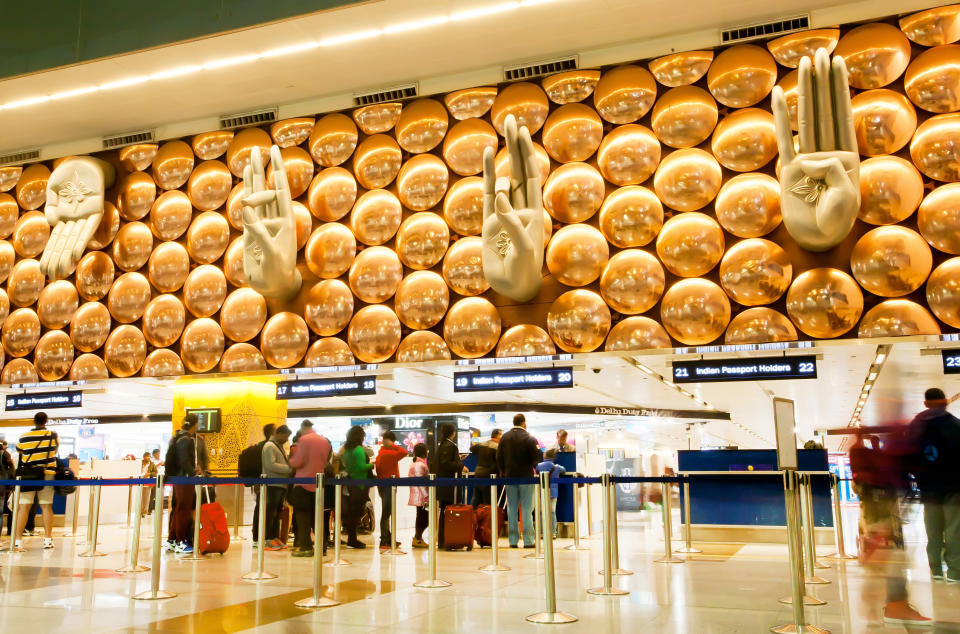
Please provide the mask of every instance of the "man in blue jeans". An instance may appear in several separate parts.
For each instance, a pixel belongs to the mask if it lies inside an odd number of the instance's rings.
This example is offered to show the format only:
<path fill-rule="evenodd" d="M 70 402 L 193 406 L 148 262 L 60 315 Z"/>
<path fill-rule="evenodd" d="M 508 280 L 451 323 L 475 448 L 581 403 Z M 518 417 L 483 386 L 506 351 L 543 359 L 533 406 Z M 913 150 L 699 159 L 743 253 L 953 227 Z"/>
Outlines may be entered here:
<path fill-rule="evenodd" d="M 497 464 L 501 476 L 507 478 L 534 478 L 536 465 L 541 461 L 542 455 L 536 439 L 526 431 L 525 415 L 517 413 L 513 419 L 513 428 L 501 436 L 497 451 Z M 533 517 L 533 509 L 536 484 L 527 485 L 506 485 L 508 528 L 508 539 L 511 548 L 517 548 L 520 538 L 520 531 L 518 525 L 519 511 L 524 512 L 522 521 L 524 548 L 533 548 L 535 539 L 535 529 Z"/>

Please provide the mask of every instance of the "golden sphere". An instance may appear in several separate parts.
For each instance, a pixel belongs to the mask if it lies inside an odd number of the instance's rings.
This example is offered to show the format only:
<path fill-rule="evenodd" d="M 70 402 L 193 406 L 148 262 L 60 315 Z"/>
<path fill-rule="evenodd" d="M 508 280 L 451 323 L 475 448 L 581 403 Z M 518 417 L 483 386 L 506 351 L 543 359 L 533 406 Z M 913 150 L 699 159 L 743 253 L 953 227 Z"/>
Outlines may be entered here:
<path fill-rule="evenodd" d="M 612 69 L 604 73 L 597 84 L 594 94 L 594 104 L 597 111 L 604 120 L 616 124 L 632 123 L 646 114 L 654 103 L 657 92 L 656 82 L 650 72 L 640 66 L 624 65 Z"/>
<path fill-rule="evenodd" d="M 660 143 L 650 129 L 638 124 L 628 124 L 616 128 L 603 138 L 597 154 L 597 163 L 604 178 L 617 185 L 632 185 L 644 182 L 654 173 L 660 161 L 661 151 Z"/>
<path fill-rule="evenodd" d="M 67 334 L 59 330 L 51 330 L 44 334 L 37 343 L 35 355 L 35 367 L 40 378 L 45 381 L 56 381 L 67 375 L 74 360 L 74 348 Z"/>
<path fill-rule="evenodd" d="M 799 94 L 798 89 L 799 73 L 796 69 L 786 74 L 782 78 L 777 84 L 783 90 L 791 129 L 795 132 L 798 130 L 798 112 Z"/>
<path fill-rule="evenodd" d="M 620 320 L 610 331 L 605 344 L 605 351 L 627 351 L 664 348 L 670 348 L 672 344 L 666 330 L 657 322 L 649 317 L 635 316 Z"/>
<path fill-rule="evenodd" d="M 910 153 L 913 163 L 924 174 L 930 178 L 940 181 L 960 181 L 960 112 L 932 116 L 917 128 L 910 145 Z"/>
<path fill-rule="evenodd" d="M 113 260 L 105 253 L 95 250 L 84 255 L 77 265 L 75 277 L 77 289 L 81 297 L 89 301 L 98 300 L 106 296 L 113 284 L 115 271 Z"/>
<path fill-rule="evenodd" d="M 861 89 L 880 88 L 891 83 L 901 76 L 909 64 L 911 53 L 910 43 L 905 35 L 894 26 L 884 23 L 872 23 L 859 26 L 846 33 L 839 41 L 834 52 L 845 60 L 848 71 L 850 86 Z"/>
<path fill-rule="evenodd" d="M 911 101 L 919 107 L 930 112 L 939 113 L 948 113 L 960 109 L 960 67 L 960 46 L 952 45 L 944 45 L 924 51 L 912 61 L 907 69 L 904 81 L 905 90 Z"/>
<path fill-rule="evenodd" d="M 656 102 L 651 115 L 651 128 L 662 143 L 675 148 L 688 148 L 698 145 L 709 137 L 716 126 L 719 117 L 716 102 L 711 95 L 701 88 L 694 86 L 684 86 L 670 89 Z"/>
<path fill-rule="evenodd" d="M 556 355 L 556 348 L 549 334 L 539 326 L 524 324 L 511 327 L 503 333 L 497 346 L 495 356 L 499 358 L 523 357 Z"/>
<path fill-rule="evenodd" d="M 113 256 L 118 268 L 124 271 L 136 271 L 143 267 L 148 260 L 153 249 L 153 236 L 151 230 L 146 224 L 137 221 L 128 223 L 121 227 L 113 244 Z"/>
<path fill-rule="evenodd" d="M 600 70 L 575 70 L 559 73 L 545 77 L 540 83 L 552 102 L 560 105 L 582 101 L 592 94 L 601 76 Z"/>
<path fill-rule="evenodd" d="M 186 372 L 182 361 L 177 353 L 168 349 L 156 349 L 147 356 L 144 362 L 141 373 L 145 377 L 158 377 L 181 376 Z"/>
<path fill-rule="evenodd" d="M 184 284 L 182 292 L 185 306 L 195 317 L 209 317 L 218 311 L 225 300 L 227 287 L 224 272 L 212 265 L 202 265 L 191 271 Z"/>
<path fill-rule="evenodd" d="M 14 198 L 10 194 L 0 194 L 0 238 L 8 238 L 12 233 L 16 225 L 19 214 L 19 208 Z"/>
<path fill-rule="evenodd" d="M 187 250 L 191 258 L 195 261 L 202 264 L 209 264 L 219 259 L 225 251 L 229 243 L 230 233 L 229 223 L 222 214 L 214 212 L 204 212 L 195 217 L 187 232 Z"/>
<path fill-rule="evenodd" d="M 23 171 L 23 167 L 19 166 L 6 166 L 4 167 L 0 167 L 0 192 L 5 192 L 15 187 L 19 180 Z"/>
<path fill-rule="evenodd" d="M 38 211 L 30 211 L 25 213 L 17 220 L 14 232 L 11 240 L 15 251 L 23 258 L 30 258 L 40 255 L 46 246 L 50 233 L 50 227 L 43 213 Z"/>
<path fill-rule="evenodd" d="M 493 104 L 498 92 L 496 86 L 488 86 L 463 89 L 447 94 L 444 98 L 444 102 L 453 118 L 459 120 L 481 117 L 489 111 Z"/>
<path fill-rule="evenodd" d="M 447 167 L 439 157 L 431 154 L 423 154 L 412 157 L 409 161 L 404 162 L 397 177 L 397 190 L 399 198 L 404 206 L 414 211 L 422 211 L 433 208 L 442 200 L 447 190 L 449 175 Z"/>
<path fill-rule="evenodd" d="M 352 173 L 341 167 L 329 167 L 319 172 L 314 178 L 309 187 L 308 194 L 308 206 L 312 214 L 321 220 L 329 222 L 338 220 L 348 213 L 354 205 L 357 195 L 357 184 Z"/>
<path fill-rule="evenodd" d="M 235 229 L 239 231 L 243 231 L 244 227 L 242 215 L 243 207 L 242 201 L 246 194 L 243 182 L 239 181 L 232 189 L 228 196 L 226 204 L 226 216 L 229 224 Z"/>
<path fill-rule="evenodd" d="M 798 337 L 796 329 L 787 317 L 774 309 L 764 307 L 746 309 L 734 317 L 731 321 L 726 331 L 724 343 L 728 345 L 753 344 L 759 344 L 777 342 L 796 341 Z"/>
<path fill-rule="evenodd" d="M 448 247 L 450 238 L 449 229 L 442 216 L 431 212 L 419 212 L 408 217 L 401 225 L 396 240 L 396 252 L 405 266 L 414 269 L 426 269 L 431 268 L 441 261 Z"/>
<path fill-rule="evenodd" d="M 314 230 L 309 239 L 305 251 L 305 257 L 307 265 L 311 272 L 321 278 L 335 278 L 340 276 L 349 269 L 355 257 L 357 249 L 356 240 L 352 231 L 343 224 L 331 222 L 323 225 Z"/>
<path fill-rule="evenodd" d="M 412 101 L 404 106 L 396 123 L 395 136 L 401 148 L 409 153 L 419 153 L 428 152 L 439 144 L 443 139 L 448 127 L 448 118 L 446 110 L 441 102 L 427 98 L 423 98 Z"/>
<path fill-rule="evenodd" d="M 938 335 L 942 333 L 936 321 L 927 309 L 912 301 L 901 299 L 892 299 L 881 302 L 866 312 L 860 323 L 857 337 L 864 338 L 909 336 L 922 335 Z"/>
<path fill-rule="evenodd" d="M 161 240 L 173 240 L 179 238 L 189 227 L 193 212 L 191 200 L 184 192 L 177 190 L 165 192 L 158 197 L 152 206 L 150 212 L 150 226 L 155 236 Z"/>
<path fill-rule="evenodd" d="M 603 138 L 603 123 L 595 110 L 583 104 L 575 103 L 562 106 L 549 115 L 545 123 L 542 133 L 543 145 L 549 155 L 558 162 L 566 163 L 586 160 L 596 152 Z"/>
<path fill-rule="evenodd" d="M 518 128 L 527 127 L 531 136 L 537 133 L 543 125 L 549 113 L 549 103 L 546 93 L 537 85 L 527 82 L 517 82 L 509 85 L 495 97 L 491 110 L 491 120 L 496 130 L 502 137 L 505 133 L 505 125 L 506 117 L 511 114 L 515 116 Z"/>
<path fill-rule="evenodd" d="M 663 85 L 671 88 L 693 84 L 701 79 L 707 72 L 714 57 L 713 51 L 690 51 L 672 54 L 660 57 L 649 62 L 648 67 L 658 82 Z"/>
<path fill-rule="evenodd" d="M 188 196 L 193 206 L 202 211 L 213 211 L 224 205 L 233 186 L 231 174 L 225 164 L 219 161 L 212 160 L 200 163 L 190 175 L 187 187 Z"/>
<path fill-rule="evenodd" d="M 939 265 L 931 274 L 926 284 L 926 296 L 929 307 L 940 320 L 954 328 L 960 328 L 960 258 L 952 258 Z"/>
<path fill-rule="evenodd" d="M 477 235 L 481 233 L 483 216 L 483 178 L 470 176 L 456 181 L 449 189 L 444 199 L 443 210 L 444 219 L 451 229 L 457 233 L 464 236 Z"/>
<path fill-rule="evenodd" d="M 150 301 L 144 313 L 142 323 L 144 337 L 150 345 L 157 347 L 166 347 L 175 343 L 180 337 L 184 329 L 186 318 L 186 312 L 180 299 L 172 295 L 167 294 L 158 296 Z"/>
<path fill-rule="evenodd" d="M 349 324 L 347 339 L 351 350 L 356 358 L 366 363 L 381 363 L 387 360 L 394 354 L 398 347 L 401 339 L 401 324 L 395 313 L 388 307 L 381 305 L 369 305 L 358 310 Z"/>
<path fill-rule="evenodd" d="M 727 296 L 717 284 L 703 278 L 682 279 L 667 290 L 661 302 L 661 321 L 667 332 L 675 339 L 687 345 L 704 345 L 712 342 L 723 334 L 731 318 L 731 308 Z"/>
<path fill-rule="evenodd" d="M 546 254 L 546 263 L 549 270 L 556 280 L 568 286 L 584 286 L 598 279 L 606 266 L 609 258 L 609 249 L 608 244 L 602 233 L 594 227 L 583 224 L 572 224 L 560 229 L 549 243 Z"/>
<path fill-rule="evenodd" d="M 220 312 L 219 322 L 226 337 L 235 342 L 245 342 L 259 334 L 267 318 L 267 307 L 265 298 L 251 288 L 240 288 L 230 293 L 225 300 Z M 309 303 L 307 309 L 309 314 Z"/>
<path fill-rule="evenodd" d="M 226 152 L 235 134 L 233 130 L 218 130 L 203 133 L 196 135 L 192 138 L 192 148 L 197 157 L 203 160 L 210 160 L 218 158 Z"/>
<path fill-rule="evenodd" d="M 430 328 L 439 323 L 447 311 L 449 304 L 449 292 L 446 284 L 441 276 L 436 273 L 428 271 L 415 271 L 406 277 L 398 287 L 394 303 L 397 316 L 404 325 L 413 329 L 425 329 Z"/>
<path fill-rule="evenodd" d="M 722 184 L 722 172 L 716 158 L 704 150 L 696 149 L 685 149 L 673 152 L 662 160 L 654 177 L 654 188 L 658 197 L 666 206 L 679 211 L 693 211 L 704 207 L 716 198 Z"/>
<path fill-rule="evenodd" d="M 139 329 L 131 325 L 122 325 L 112 331 L 104 346 L 104 360 L 108 370 L 114 376 L 122 378 L 134 375 L 142 368 L 146 355 L 146 342 L 143 335 Z"/>
<path fill-rule="evenodd" d="M 719 275 L 721 285 L 731 299 L 745 306 L 758 306 L 772 303 L 781 297 L 789 288 L 793 275 L 793 269 L 789 256 L 777 243 L 758 238 L 752 238 L 737 243 L 728 250 L 721 261 Z"/>
<path fill-rule="evenodd" d="M 476 358 L 484 356 L 494 349 L 501 334 L 501 321 L 495 306 L 485 298 L 470 297 L 459 300 L 451 306 L 444 320 L 443 337 L 453 353 L 462 358 Z"/>
<path fill-rule="evenodd" d="M 363 133 L 369 135 L 387 132 L 395 126 L 400 116 L 403 104 L 395 102 L 374 104 L 355 109 L 352 113 L 352 118 Z"/>
<path fill-rule="evenodd" d="M 314 163 L 309 153 L 300 147 L 287 147 L 280 150 L 288 185 L 292 198 L 296 199 L 306 192 L 312 181 L 314 174 Z M 272 186 L 276 187 L 274 166 L 271 162 L 266 171 L 266 182 Z"/>
<path fill-rule="evenodd" d="M 451 128 L 444 141 L 442 152 L 443 158 L 452 171 L 461 176 L 468 176 L 477 174 L 482 171 L 482 160 L 483 154 L 487 147 L 497 150 L 498 144 L 498 138 L 495 130 L 492 125 L 481 119 L 467 119 L 456 124 Z"/>
<path fill-rule="evenodd" d="M 164 293 L 177 291 L 181 288 L 189 272 L 190 266 L 190 259 L 186 249 L 179 242 L 163 242 L 154 249 L 150 256 L 148 263 L 148 276 L 151 283 L 157 290 Z"/>
<path fill-rule="evenodd" d="M 875 156 L 896 153 L 909 142 L 917 127 L 917 118 L 915 108 L 903 94 L 887 89 L 875 89 L 862 92 L 852 98 L 855 131 L 860 153 L 869 156 Z"/>
<path fill-rule="evenodd" d="M 801 58 L 808 57 L 813 61 L 816 51 L 822 48 L 829 54 L 833 51 L 837 44 L 840 34 L 840 28 L 826 28 L 822 29 L 812 29 L 786 35 L 767 42 L 767 47 L 777 62 L 788 68 L 798 68 Z"/>
<path fill-rule="evenodd" d="M 81 305 L 71 318 L 70 325 L 70 337 L 76 349 L 82 352 L 93 352 L 103 345 L 110 333 L 111 323 L 111 316 L 106 306 L 98 302 L 88 302 Z"/>
<path fill-rule="evenodd" d="M 326 337 L 315 341 L 309 348 L 304 361 L 304 366 L 309 368 L 343 366 L 353 365 L 355 361 L 353 354 L 346 342 L 342 339 L 334 337 Z"/>
<path fill-rule="evenodd" d="M 244 287 L 248 285 L 248 281 L 245 274 L 243 260 L 243 237 L 239 236 L 233 240 L 228 248 L 223 260 L 223 270 L 226 278 L 229 283 L 237 287 Z"/>
<path fill-rule="evenodd" d="M 139 273 L 129 272 L 119 276 L 110 289 L 107 299 L 107 305 L 113 318 L 121 323 L 131 323 L 141 318 L 151 298 L 151 292 L 150 285 L 146 277 Z"/>
<path fill-rule="evenodd" d="M 250 344 L 246 343 L 235 343 L 225 350 L 220 360 L 219 365 L 220 371 L 228 373 L 260 371 L 266 370 L 266 363 L 263 356 L 257 348 Z"/>
<path fill-rule="evenodd" d="M 47 185 L 50 175 L 50 170 L 44 164 L 38 163 L 24 168 L 16 185 L 16 199 L 20 207 L 25 210 L 36 210 L 45 202 Z"/>
<path fill-rule="evenodd" d="M 365 192 L 357 201 L 351 213 L 350 224 L 353 233 L 360 242 L 367 245 L 374 246 L 383 244 L 390 240 L 396 233 L 401 223 L 402 215 L 402 206 L 395 194 L 383 189 Z"/>
<path fill-rule="evenodd" d="M 779 184 L 775 178 L 763 173 L 740 174 L 727 181 L 721 188 L 715 201 L 714 207 L 717 219 L 724 229 L 737 237 L 746 238 L 760 237 L 774 230 L 781 223 L 780 197 Z"/>
<path fill-rule="evenodd" d="M 40 337 L 41 331 L 41 323 L 36 313 L 28 308 L 20 308 L 10 313 L 4 321 L 0 338 L 6 353 L 13 357 L 23 357 L 33 351 Z"/>
<path fill-rule="evenodd" d="M 756 45 L 746 44 L 731 47 L 721 52 L 712 63 L 707 74 L 707 80 L 710 91 L 719 102 L 732 108 L 742 108 L 755 105 L 769 95 L 776 82 L 777 76 L 776 62 L 769 52 Z"/>
<path fill-rule="evenodd" d="M 262 164 L 266 166 L 270 159 L 270 148 L 273 142 L 265 130 L 255 127 L 247 127 L 236 133 L 229 143 L 226 155 L 226 163 L 231 173 L 238 178 L 242 178 L 245 168 L 250 165 L 252 152 L 256 151 L 260 153 Z"/>
<path fill-rule="evenodd" d="M 837 269 L 819 268 L 806 271 L 795 278 L 787 294 L 786 303 L 787 313 L 795 325 L 808 336 L 823 339 L 834 338 L 844 334 L 855 326 L 863 311 L 863 296 L 859 287 L 851 276 Z"/>
<path fill-rule="evenodd" d="M 550 306 L 547 317 L 548 332 L 558 347 L 567 352 L 589 352 L 597 349 L 603 342 L 611 326 L 611 317 L 609 309 L 600 296 L 595 292 L 582 289 L 574 289 L 561 294 Z"/>
<path fill-rule="evenodd" d="M 69 375 L 69 380 L 74 381 L 85 381 L 104 380 L 109 378 L 109 372 L 103 359 L 99 356 L 87 353 L 88 354 L 82 354 L 76 358 L 71 367 Z M 6 368 L 4 368 L 4 373 L 6 372 Z"/>
<path fill-rule="evenodd" d="M 40 293 L 37 305 L 37 312 L 41 323 L 44 327 L 52 329 L 61 329 L 69 323 L 79 304 L 79 297 L 76 289 L 70 281 L 60 280 L 47 285 Z M 7 304 L 7 298 L 3 296 L 3 303 Z"/>
<path fill-rule="evenodd" d="M 878 156 L 863 161 L 860 166 L 860 179 L 861 201 L 859 218 L 868 223 L 876 225 L 885 225 L 898 223 L 912 215 L 919 205 L 924 195 L 923 179 L 917 169 L 910 162 L 895 156 Z"/>
<path fill-rule="evenodd" d="M 929 244 L 935 248 L 946 253 L 956 255 L 960 254 L 960 184 L 951 183 L 939 187 L 927 195 L 920 205 L 918 211 L 918 223 L 919 231 Z"/>
<path fill-rule="evenodd" d="M 319 282 L 312 287 L 307 295 L 304 310 L 304 317 L 309 328 L 315 333 L 322 336 L 332 336 L 342 331 L 348 325 L 353 314 L 354 306 L 354 299 L 349 287 L 341 280 L 328 279 Z M 241 341 L 251 338 L 252 336 L 237 340 Z M 221 316 L 227 307 L 225 303 Z M 265 315 L 266 305 L 263 306 Z"/>
<path fill-rule="evenodd" d="M 11 384 L 34 383 L 38 381 L 38 376 L 33 364 L 24 359 L 13 359 L 5 365 L 0 376 L 0 383 Z"/>
<path fill-rule="evenodd" d="M 481 238 L 477 237 L 468 237 L 456 241 L 449 248 L 443 262 L 442 273 L 444 280 L 455 293 L 466 296 L 480 295 L 488 289 L 489 285 L 483 273 L 482 260 L 482 254 L 483 248 Z"/>
<path fill-rule="evenodd" d="M 747 172 L 757 170 L 771 161 L 778 154 L 774 118 L 770 112 L 756 108 L 746 108 L 733 111 L 719 123 L 714 131 L 711 143 L 712 153 L 723 166 L 736 172 Z"/>
<path fill-rule="evenodd" d="M 147 169 L 152 163 L 157 154 L 159 145 L 151 143 L 137 144 L 124 147 L 119 150 L 118 155 L 122 166 L 129 171 L 142 171 Z"/>
<path fill-rule="evenodd" d="M 663 225 L 664 217 L 662 205 L 654 193 L 645 187 L 637 186 L 627 186 L 614 190 L 605 200 L 599 213 L 599 227 L 606 239 L 616 247 L 624 248 L 647 245 L 659 233 Z"/>
<path fill-rule="evenodd" d="M 30 306 L 36 302 L 45 284 L 46 279 L 41 269 L 38 261 L 30 259 L 20 260 L 13 266 L 7 282 L 7 291 L 12 304 L 22 307 Z"/>
<path fill-rule="evenodd" d="M 350 288 L 360 300 L 369 303 L 379 303 L 387 300 L 394 296 L 403 276 L 403 267 L 396 253 L 391 249 L 384 247 L 370 247 L 359 253 L 350 268 L 349 279 Z"/>
<path fill-rule="evenodd" d="M 596 168 L 585 163 L 567 163 L 552 171 L 544 184 L 543 195 L 544 208 L 552 217 L 563 223 L 573 223 L 582 222 L 592 217 L 600 208 L 605 196 L 605 184 L 602 176 Z"/>
<path fill-rule="evenodd" d="M 7 280 L 12 270 L 16 256 L 14 248 L 8 241 L 0 240 L 0 283 Z M 109 257 L 105 257 L 109 262 Z"/>
<path fill-rule="evenodd" d="M 153 181 L 163 190 L 174 190 L 186 183 L 194 167 L 194 155 L 190 146 L 181 140 L 172 140 L 161 145 L 152 164 Z M 153 200 L 151 196 L 139 218 L 143 216 L 152 204 Z M 123 205 L 118 205 L 123 215 Z"/>
<path fill-rule="evenodd" d="M 103 215 L 99 224 L 93 235 L 87 243 L 87 250 L 102 249 L 111 243 L 118 233 L 120 224 L 120 216 L 115 206 L 108 202 L 105 202 Z"/>
<path fill-rule="evenodd" d="M 623 314 L 640 314 L 652 308 L 663 294 L 665 283 L 665 273 L 660 263 L 653 255 L 638 249 L 629 249 L 615 254 L 609 261 L 600 280 L 600 291 L 603 298 L 613 310 Z"/>
<path fill-rule="evenodd" d="M 185 366 L 190 372 L 199 373 L 206 372 L 216 367 L 223 354 L 225 342 L 223 333 L 218 323 L 211 318 L 201 318 L 192 321 L 187 325 L 183 332 L 180 343 L 180 356 Z M 265 349 L 267 345 L 265 341 L 263 345 Z"/>
<path fill-rule="evenodd" d="M 10 309 L 10 304 L 9 299 L 6 292 L 2 289 L 0 289 L 0 324 L 2 324 L 2 321 L 6 319 Z"/>
<path fill-rule="evenodd" d="M 717 221 L 703 213 L 683 213 L 674 216 L 666 222 L 657 238 L 656 251 L 663 264 L 671 273 L 684 277 L 698 277 L 710 271 L 719 263 L 724 252 L 725 242 L 723 232 Z"/>
<path fill-rule="evenodd" d="M 937 46 L 954 42 L 960 39 L 960 5 L 955 4 L 928 9 L 900 18 L 899 25 L 904 34 L 912 41 L 923 46 Z"/>
<path fill-rule="evenodd" d="M 349 117 L 340 113 L 326 114 L 318 120 L 310 135 L 308 145 L 310 153 L 318 164 L 325 167 L 336 166 L 345 162 L 353 153 L 357 146 L 358 136 L 357 127 Z"/>
<path fill-rule="evenodd" d="M 367 189 L 376 189 L 386 187 L 396 178 L 401 167 L 402 155 L 401 149 L 395 140 L 389 136 L 381 134 L 368 137 L 360 143 L 353 157 L 353 171 L 359 184 Z"/>
<path fill-rule="evenodd" d="M 869 292 L 884 297 L 898 297 L 909 294 L 921 287 L 929 275 L 932 268 L 932 252 L 921 236 L 913 230 L 897 225 L 876 227 L 862 236 L 855 245 L 850 257 L 851 272 L 863 288 Z"/>
<path fill-rule="evenodd" d="M 429 331 L 418 331 L 412 333 L 402 340 L 396 352 L 396 359 L 398 363 L 416 363 L 440 360 L 451 360 L 451 353 L 445 341 L 436 333 Z"/>
<path fill-rule="evenodd" d="M 315 123 L 315 118 L 311 117 L 297 117 L 279 121 L 274 123 L 270 126 L 270 134 L 275 144 L 284 149 L 299 145 L 308 139 Z"/>

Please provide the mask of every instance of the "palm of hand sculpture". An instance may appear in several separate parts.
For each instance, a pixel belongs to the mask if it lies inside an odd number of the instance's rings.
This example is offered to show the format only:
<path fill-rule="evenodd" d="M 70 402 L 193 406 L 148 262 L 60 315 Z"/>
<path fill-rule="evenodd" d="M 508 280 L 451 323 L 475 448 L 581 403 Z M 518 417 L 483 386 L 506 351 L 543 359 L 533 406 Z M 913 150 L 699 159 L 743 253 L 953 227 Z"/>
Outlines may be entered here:
<path fill-rule="evenodd" d="M 243 243 L 243 256 L 244 272 L 251 287 L 266 297 L 288 300 L 299 292 L 302 281 L 296 266 L 297 249 L 296 238 L 296 224 L 288 182 L 279 148 L 275 144 L 271 149 L 271 161 L 273 166 L 272 189 L 267 189 L 265 174 L 260 153 L 256 150 L 251 151 L 251 161 L 244 171 L 244 192 L 242 217 L 244 226 Z"/>
<path fill-rule="evenodd" d="M 834 57 L 832 65 L 826 50 L 818 49 L 812 67 L 809 57 L 802 58 L 799 67 L 798 102 L 799 153 L 795 151 L 784 92 L 779 86 L 774 88 L 772 100 L 781 165 L 780 170 L 781 204 L 783 221 L 787 230 L 802 248 L 812 251 L 825 251 L 841 243 L 852 229 L 860 207 L 859 160 L 846 66 L 841 56 Z"/>
<path fill-rule="evenodd" d="M 544 233 L 542 199 L 536 155 L 529 132 L 525 126 L 518 130 L 515 117 L 509 114 L 505 122 L 505 136 L 510 165 L 510 177 L 496 178 L 493 149 L 488 147 L 483 155 L 483 216 L 482 233 L 483 253 L 482 260 L 485 279 L 496 292 L 519 302 L 531 300 L 540 289 L 544 251 L 543 238 Z"/>
<path fill-rule="evenodd" d="M 65 160 L 54 169 L 48 181 L 44 211 L 47 221 L 53 228 L 40 259 L 41 270 L 52 280 L 61 279 L 70 274 L 99 225 L 103 216 L 105 187 L 112 183 L 115 175 L 114 167 L 93 157 L 73 157 Z"/>

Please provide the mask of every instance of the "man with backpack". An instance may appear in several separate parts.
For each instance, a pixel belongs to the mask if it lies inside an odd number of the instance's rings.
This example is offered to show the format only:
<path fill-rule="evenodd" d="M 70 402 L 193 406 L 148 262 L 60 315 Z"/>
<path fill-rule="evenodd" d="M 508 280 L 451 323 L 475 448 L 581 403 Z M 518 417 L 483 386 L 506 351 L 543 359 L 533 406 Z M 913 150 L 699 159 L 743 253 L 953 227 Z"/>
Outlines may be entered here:
<path fill-rule="evenodd" d="M 37 412 L 34 417 L 34 428 L 20 437 L 17 447 L 20 456 L 17 473 L 23 480 L 55 480 L 59 442 L 57 434 L 46 429 L 47 415 L 43 412 Z M 30 509 L 35 500 L 40 507 L 44 525 L 45 535 L 43 549 L 52 549 L 53 507 L 52 509 L 54 491 L 52 486 L 42 486 L 26 492 L 22 485 L 21 508 Z M 17 519 L 15 549 L 22 549 L 21 536 L 28 520 L 28 513 L 21 512 Z"/>
<path fill-rule="evenodd" d="M 264 444 L 269 440 L 276 428 L 275 424 L 271 423 L 263 426 L 264 440 L 250 446 L 242 451 L 238 460 L 238 476 L 242 478 L 260 478 L 263 472 L 262 467 L 262 453 Z M 259 529 L 260 487 L 253 485 L 243 485 L 247 487 L 252 487 L 255 498 L 255 503 L 253 511 L 252 532 L 253 544 L 255 548 L 259 541 Z"/>
<path fill-rule="evenodd" d="M 195 413 L 188 413 L 185 418 L 183 425 L 171 441 L 165 459 L 165 475 L 170 476 L 191 477 L 203 475 L 202 466 L 204 461 L 199 458 L 199 445 L 197 438 L 198 419 Z M 168 538 L 166 548 L 178 554 L 193 554 L 193 515 L 195 508 L 195 485 L 182 484 L 173 486 Z"/>

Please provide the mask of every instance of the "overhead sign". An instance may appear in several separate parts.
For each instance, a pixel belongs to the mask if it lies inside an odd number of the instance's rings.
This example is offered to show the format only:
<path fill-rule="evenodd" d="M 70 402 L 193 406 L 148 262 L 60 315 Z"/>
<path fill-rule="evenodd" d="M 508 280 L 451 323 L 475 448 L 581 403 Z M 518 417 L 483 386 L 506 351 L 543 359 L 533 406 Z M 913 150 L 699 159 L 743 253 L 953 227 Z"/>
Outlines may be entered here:
<path fill-rule="evenodd" d="M 943 370 L 945 374 L 960 374 L 960 349 L 951 349 L 949 350 L 941 350 L 943 365 Z"/>
<path fill-rule="evenodd" d="M 795 407 L 792 399 L 774 398 L 773 403 L 777 448 L 778 466 L 779 470 L 798 469 L 798 460 L 796 434 Z"/>
<path fill-rule="evenodd" d="M 81 407 L 82 401 L 82 391 L 61 391 L 59 392 L 41 392 L 6 395 L 5 411 L 40 409 Z"/>
<path fill-rule="evenodd" d="M 556 367 L 550 368 L 483 371 L 471 372 L 454 372 L 454 392 L 474 392 L 508 390 L 563 388 L 573 387 L 573 367 Z"/>
<path fill-rule="evenodd" d="M 701 360 L 693 361 L 679 361 L 673 363 L 673 382 L 678 383 L 690 383 L 793 379 L 808 379 L 817 377 L 817 364 L 816 355 L 800 356 Z"/>
<path fill-rule="evenodd" d="M 365 395 L 372 395 L 376 393 L 376 378 L 372 376 L 359 376 L 328 379 L 319 379 L 296 381 L 281 381 L 276 384 L 276 399 L 297 399 Z"/>

